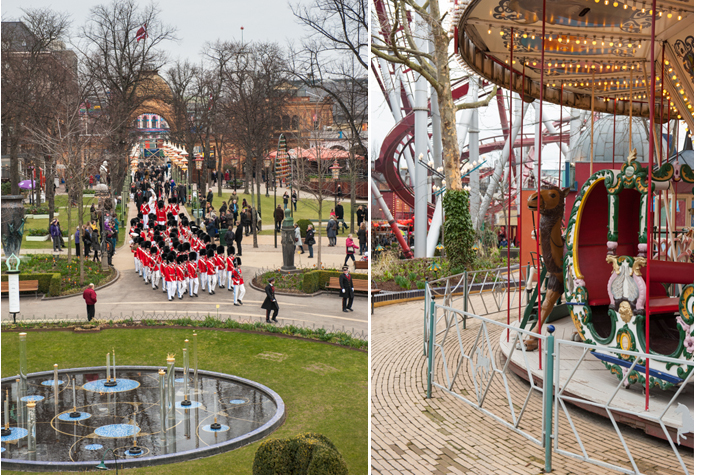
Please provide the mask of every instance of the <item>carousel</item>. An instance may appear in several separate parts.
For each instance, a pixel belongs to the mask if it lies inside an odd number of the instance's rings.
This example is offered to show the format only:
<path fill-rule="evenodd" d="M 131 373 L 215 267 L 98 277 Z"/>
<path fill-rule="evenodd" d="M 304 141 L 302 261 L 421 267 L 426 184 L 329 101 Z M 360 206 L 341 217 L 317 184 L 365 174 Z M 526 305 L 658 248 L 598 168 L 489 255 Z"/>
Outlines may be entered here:
<path fill-rule="evenodd" d="M 694 130 L 694 1 L 528 0 L 471 0 L 456 3 L 451 29 L 458 61 L 464 69 L 520 96 L 525 103 L 542 99 L 548 108 L 585 111 L 587 118 L 580 137 L 565 161 L 573 174 L 563 187 L 541 181 L 541 156 L 537 161 L 536 181 L 525 195 L 521 186 L 517 205 L 512 198 L 508 205 L 532 217 L 532 226 L 522 230 L 521 255 L 532 254 L 533 265 L 525 278 L 530 291 L 528 301 L 520 316 L 520 326 L 544 334 L 546 326 L 554 322 L 557 336 L 594 346 L 584 361 L 587 383 L 567 388 L 583 400 L 605 400 L 622 379 L 629 404 L 645 401 L 646 412 L 655 410 L 650 401 L 681 401 L 693 417 L 694 320 L 693 207 L 694 181 L 691 138 Z M 503 353 L 512 355 L 510 364 L 526 371 L 522 362 L 530 352 L 540 352 L 537 339 L 530 338 L 514 349 L 504 334 L 500 342 Z M 643 418 L 625 421 L 656 435 L 662 431 Z M 650 354 L 640 365 L 621 351 L 633 351 Z M 692 433 L 678 443 L 693 446 Z M 538 127 L 543 128 L 543 112 L 540 106 Z M 677 420 L 678 431 L 686 421 Z"/>

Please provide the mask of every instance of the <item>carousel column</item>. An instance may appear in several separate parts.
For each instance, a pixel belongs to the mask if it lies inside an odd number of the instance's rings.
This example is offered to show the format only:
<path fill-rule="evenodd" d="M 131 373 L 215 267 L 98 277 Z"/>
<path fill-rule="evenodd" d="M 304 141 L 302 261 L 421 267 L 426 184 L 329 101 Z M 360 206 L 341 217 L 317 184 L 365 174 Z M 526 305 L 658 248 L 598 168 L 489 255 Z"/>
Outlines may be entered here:
<path fill-rule="evenodd" d="M 417 79 L 415 87 L 415 105 L 414 109 L 415 119 L 415 162 L 414 179 L 416 184 L 414 189 L 415 203 L 415 212 L 414 233 L 415 237 L 414 258 L 425 257 L 426 253 L 427 213 L 428 197 L 430 191 L 427 186 L 427 170 L 424 164 L 428 154 L 428 142 L 427 123 L 428 115 L 426 87 L 426 79 L 420 75 Z"/>

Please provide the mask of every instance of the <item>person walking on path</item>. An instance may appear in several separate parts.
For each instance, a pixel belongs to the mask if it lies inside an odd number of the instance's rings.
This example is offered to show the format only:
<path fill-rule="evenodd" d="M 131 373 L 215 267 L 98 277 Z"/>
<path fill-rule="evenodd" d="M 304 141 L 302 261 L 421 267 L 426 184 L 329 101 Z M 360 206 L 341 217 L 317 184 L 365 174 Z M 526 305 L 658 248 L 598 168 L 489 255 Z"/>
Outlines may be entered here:
<path fill-rule="evenodd" d="M 357 218 L 357 222 L 358 228 L 366 218 L 366 212 L 363 207 L 361 204 L 356 211 Z"/>
<path fill-rule="evenodd" d="M 280 203 L 275 210 L 273 215 L 275 220 L 275 228 L 277 232 L 281 232 L 281 224 L 284 219 L 284 209 L 282 209 Z"/>
<path fill-rule="evenodd" d="M 86 303 L 87 307 L 87 317 L 89 322 L 94 318 L 95 312 L 95 305 L 97 301 L 97 296 L 94 289 L 94 284 L 90 283 L 87 289 L 85 289 L 83 293 L 83 297 Z"/>
<path fill-rule="evenodd" d="M 308 246 L 309 251 L 309 255 L 308 258 L 313 258 L 313 246 L 315 243 L 314 232 L 313 227 L 314 226 L 309 224 L 307 229 L 306 236 L 306 243 Z"/>
<path fill-rule="evenodd" d="M 236 257 L 233 262 L 235 263 L 235 268 L 231 276 L 233 287 L 233 302 L 235 306 L 239 305 L 239 306 L 243 305 L 242 300 L 245 294 L 245 288 L 244 281 L 241 268 L 241 257 Z M 268 313 L 267 315 L 267 322 L 268 320 Z"/>
<path fill-rule="evenodd" d="M 241 222 L 239 222 L 235 233 L 235 241 L 237 249 L 237 255 L 240 256 L 242 255 L 242 248 L 243 230 L 243 226 Z"/>
<path fill-rule="evenodd" d="M 297 210 L 297 205 L 298 197 L 296 191 L 293 191 L 291 198 L 293 210 L 294 214 Z"/>
<path fill-rule="evenodd" d="M 363 255 L 363 253 L 368 251 L 367 241 L 368 243 L 368 235 L 367 228 L 364 222 L 360 224 L 357 234 L 360 246 L 359 251 L 359 255 Z"/>
<path fill-rule="evenodd" d="M 348 260 L 351 259 L 354 263 L 355 261 L 354 255 L 355 253 L 355 249 L 358 249 L 358 246 L 355 245 L 353 240 L 352 238 L 352 234 L 349 234 L 346 240 L 346 256 L 344 264 L 344 266 L 347 266 Z"/>
<path fill-rule="evenodd" d="M 89 258 L 92 241 L 92 231 L 88 222 L 83 228 L 83 232 L 84 254 L 84 258 L 87 259 Z"/>
<path fill-rule="evenodd" d="M 74 237 L 76 253 L 77 258 L 79 258 L 81 253 L 81 250 L 80 245 L 82 237 L 83 237 L 80 228 L 80 226 L 76 226 L 76 231 Z"/>
<path fill-rule="evenodd" d="M 354 298 L 354 288 L 352 280 L 352 276 L 349 274 L 349 270 L 348 266 L 343 266 L 342 270 L 343 272 L 339 278 L 339 282 L 341 290 L 340 294 L 342 299 L 342 311 L 345 312 L 349 311 L 353 311 L 352 306 Z"/>
<path fill-rule="evenodd" d="M 329 242 L 329 247 L 334 247 L 337 243 L 337 231 L 338 225 L 336 220 L 331 216 L 326 227 L 327 235 Z"/>
<path fill-rule="evenodd" d="M 51 237 L 53 242 L 53 251 L 61 252 L 61 246 L 60 242 L 61 236 L 61 232 L 59 228 L 58 221 L 56 218 L 51 223 L 49 228 Z"/>
<path fill-rule="evenodd" d="M 295 246 L 301 247 L 300 248 L 300 254 L 304 253 L 303 245 L 303 241 L 301 237 L 301 235 L 300 226 L 296 225 L 295 228 L 294 233 Z"/>
<path fill-rule="evenodd" d="M 350 227 L 345 223 L 344 218 L 344 210 L 342 205 L 340 201 L 336 205 L 334 210 L 338 223 L 341 223 L 344 229 L 348 229 Z"/>
<path fill-rule="evenodd" d="M 270 315 L 272 310 L 274 311 L 273 320 L 272 318 L 273 323 L 278 323 L 277 318 L 279 307 L 278 303 L 275 297 L 275 288 L 273 283 L 275 279 L 272 277 L 268 279 L 268 285 L 265 287 L 266 297 L 261 307 L 261 308 L 266 310 L 266 323 L 270 323 Z"/>
<path fill-rule="evenodd" d="M 289 196 L 288 191 L 285 191 L 283 195 L 283 197 L 284 209 L 288 208 L 288 207 Z"/>
<path fill-rule="evenodd" d="M 99 239 L 99 233 L 97 228 L 94 228 L 91 237 L 91 249 L 94 251 L 93 262 L 100 263 L 99 255 L 98 253 L 101 249 Z"/>

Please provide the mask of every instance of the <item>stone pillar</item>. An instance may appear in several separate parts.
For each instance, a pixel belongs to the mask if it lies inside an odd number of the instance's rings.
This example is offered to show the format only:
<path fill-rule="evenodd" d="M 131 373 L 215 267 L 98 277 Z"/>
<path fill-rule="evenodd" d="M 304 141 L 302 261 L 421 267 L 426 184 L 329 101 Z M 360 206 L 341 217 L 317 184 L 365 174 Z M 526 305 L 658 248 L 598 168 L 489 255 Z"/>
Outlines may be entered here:
<path fill-rule="evenodd" d="M 296 268 L 294 264 L 294 258 L 296 246 L 295 243 L 295 229 L 293 219 L 291 215 L 291 209 L 288 207 L 285 211 L 285 218 L 282 224 L 281 233 L 282 241 L 281 239 L 283 259 L 283 265 L 281 269 L 282 273 L 292 273 L 296 271 Z"/>

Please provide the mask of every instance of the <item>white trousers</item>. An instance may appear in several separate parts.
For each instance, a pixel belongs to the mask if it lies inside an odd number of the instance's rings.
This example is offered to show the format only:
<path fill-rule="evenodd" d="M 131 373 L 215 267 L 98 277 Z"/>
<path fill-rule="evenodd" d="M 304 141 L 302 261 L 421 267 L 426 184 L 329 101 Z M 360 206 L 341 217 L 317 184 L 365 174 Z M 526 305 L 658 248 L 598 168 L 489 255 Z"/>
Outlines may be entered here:
<path fill-rule="evenodd" d="M 245 292 L 245 286 L 246 285 L 243 284 L 239 285 L 234 285 L 233 290 L 233 295 L 234 301 L 232 302 L 236 304 L 238 300 L 242 300 L 244 298 Z"/>
<path fill-rule="evenodd" d="M 148 268 L 144 266 L 143 270 L 143 274 L 144 280 L 147 284 L 149 282 L 149 278 L 152 279 L 152 271 Z"/>
<path fill-rule="evenodd" d="M 159 281 L 161 277 L 159 270 L 156 270 L 152 272 L 152 278 L 151 283 L 152 281 L 152 287 L 155 288 L 159 282 Z"/>
<path fill-rule="evenodd" d="M 169 281 L 171 282 L 167 282 L 167 288 L 168 300 L 172 300 L 174 298 L 177 288 L 177 282 L 175 281 Z"/>
<path fill-rule="evenodd" d="M 189 293 L 192 297 L 192 295 L 197 295 L 198 293 L 199 285 L 199 281 L 197 277 L 193 278 L 189 278 L 188 281 Z"/>
<path fill-rule="evenodd" d="M 177 291 L 178 297 L 181 298 L 186 291 L 187 289 L 187 279 L 184 279 L 178 282 Z"/>
<path fill-rule="evenodd" d="M 208 288 L 209 292 L 214 292 L 216 288 L 217 282 L 217 274 L 213 274 L 215 275 L 208 275 Z"/>
<path fill-rule="evenodd" d="M 201 285 L 202 290 L 205 291 L 205 288 L 207 284 L 207 274 L 206 272 L 204 273 L 200 273 L 200 277 Z"/>
<path fill-rule="evenodd" d="M 135 270 L 136 272 L 140 272 L 140 262 L 138 258 L 136 257 L 134 257 L 134 262 Z"/>
<path fill-rule="evenodd" d="M 228 290 L 232 290 L 233 285 L 232 280 L 232 271 L 226 271 L 225 269 L 226 275 L 226 281 L 228 286 Z"/>

